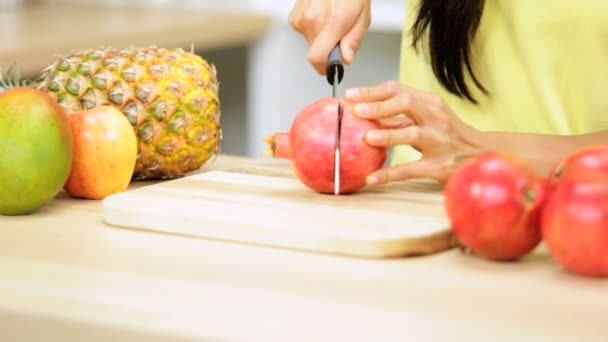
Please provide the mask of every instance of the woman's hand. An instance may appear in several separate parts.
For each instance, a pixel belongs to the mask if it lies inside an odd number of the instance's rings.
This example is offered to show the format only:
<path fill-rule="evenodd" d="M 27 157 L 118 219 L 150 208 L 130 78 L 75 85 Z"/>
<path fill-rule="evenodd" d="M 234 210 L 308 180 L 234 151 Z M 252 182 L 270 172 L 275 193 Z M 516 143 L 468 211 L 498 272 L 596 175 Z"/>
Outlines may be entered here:
<path fill-rule="evenodd" d="M 366 136 L 366 141 L 369 145 L 388 147 L 399 145 L 410 145 L 422 154 L 422 158 L 414 162 L 381 169 L 369 175 L 367 179 L 368 184 L 380 184 L 412 178 L 431 178 L 444 183 L 459 165 L 479 152 L 479 138 L 481 133 L 468 126 L 458 118 L 439 96 L 433 94 L 412 89 L 390 80 L 375 87 L 351 89 L 346 92 L 346 97 L 355 100 L 354 114 L 363 118 L 378 120 L 383 128 L 379 130 L 370 130 Z"/>
<path fill-rule="evenodd" d="M 308 60 L 319 74 L 324 75 L 326 71 L 326 66 L 328 55 L 338 42 L 341 41 L 341 51 L 345 64 L 351 64 L 357 51 L 370 24 L 371 19 L 370 0 L 297 0 L 289 16 L 289 23 L 295 30 L 303 34 L 309 45 Z"/>

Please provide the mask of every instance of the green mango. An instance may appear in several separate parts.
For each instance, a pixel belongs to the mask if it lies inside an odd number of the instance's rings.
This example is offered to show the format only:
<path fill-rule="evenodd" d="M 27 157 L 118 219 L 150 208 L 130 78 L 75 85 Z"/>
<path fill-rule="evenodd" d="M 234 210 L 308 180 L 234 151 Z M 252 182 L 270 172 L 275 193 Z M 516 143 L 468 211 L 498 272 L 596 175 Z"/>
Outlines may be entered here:
<path fill-rule="evenodd" d="M 12 216 L 32 214 L 56 197 L 69 177 L 73 155 L 73 138 L 68 116 L 55 100 L 45 93 L 29 87 L 23 86 L 6 90 L 0 94 L 0 215 Z"/>

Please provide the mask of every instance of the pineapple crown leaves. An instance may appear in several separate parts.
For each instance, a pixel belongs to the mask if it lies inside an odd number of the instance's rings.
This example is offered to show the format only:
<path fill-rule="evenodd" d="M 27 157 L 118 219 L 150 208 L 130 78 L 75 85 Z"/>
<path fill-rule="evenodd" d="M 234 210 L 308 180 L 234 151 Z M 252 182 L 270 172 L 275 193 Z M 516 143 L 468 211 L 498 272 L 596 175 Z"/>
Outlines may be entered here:
<path fill-rule="evenodd" d="M 19 69 L 15 69 L 15 63 L 13 63 L 8 69 L 6 73 L 6 79 L 3 77 L 1 67 L 0 70 L 0 92 L 2 92 L 12 88 L 23 87 L 31 87 L 34 85 L 26 80 L 21 80 L 21 75 Z"/>

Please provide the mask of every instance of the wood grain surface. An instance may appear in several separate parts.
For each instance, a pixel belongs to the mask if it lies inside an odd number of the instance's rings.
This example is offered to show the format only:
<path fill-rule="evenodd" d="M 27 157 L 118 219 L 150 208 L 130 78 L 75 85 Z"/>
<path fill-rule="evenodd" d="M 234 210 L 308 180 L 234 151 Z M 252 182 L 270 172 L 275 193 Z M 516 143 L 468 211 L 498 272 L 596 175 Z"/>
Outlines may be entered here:
<path fill-rule="evenodd" d="M 238 242 L 363 257 L 395 257 L 435 253 L 453 247 L 455 243 L 443 207 L 443 193 L 436 183 L 412 181 L 375 187 L 368 187 L 356 193 L 337 196 L 317 193 L 306 187 L 294 176 L 289 167 L 283 164 L 273 167 L 239 167 L 202 173 L 113 195 L 103 201 L 104 222 L 117 227 L 140 229 L 205 238 L 222 239 Z"/>
<path fill-rule="evenodd" d="M 118 229 L 103 223 L 101 201 L 81 200 L 62 193 L 34 215 L 18 217 L 0 217 L 0 328 L 2 341 L 88 341 L 186 342 L 211 341 L 451 341 L 571 341 L 608 342 L 608 279 L 592 279 L 574 276 L 561 268 L 542 245 L 520 261 L 504 263 L 487 261 L 456 249 L 420 257 L 400 258 L 356 258 L 202 238 L 134 229 Z M 274 161 L 222 155 L 196 173 L 218 170 L 289 176 L 287 171 Z M 162 182 L 147 181 L 131 183 L 130 191 Z"/>

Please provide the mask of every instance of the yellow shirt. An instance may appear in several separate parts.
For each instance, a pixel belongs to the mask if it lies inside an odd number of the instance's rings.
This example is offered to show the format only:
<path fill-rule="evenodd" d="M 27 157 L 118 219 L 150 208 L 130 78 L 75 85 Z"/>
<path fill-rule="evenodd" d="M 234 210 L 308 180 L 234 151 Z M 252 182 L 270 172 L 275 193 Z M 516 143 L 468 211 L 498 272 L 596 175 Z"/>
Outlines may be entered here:
<path fill-rule="evenodd" d="M 541 133 L 567 135 L 585 133 L 608 129 L 608 0 L 585 0 L 573 1 L 551 0 L 487 0 L 480 25 L 472 49 L 474 70 L 478 78 L 490 93 L 489 98 L 480 92 L 471 81 L 467 83 L 480 104 L 475 105 L 449 93 L 438 84 L 423 53 L 419 55 L 411 48 L 410 29 L 416 15 L 419 0 L 407 0 L 406 20 L 401 50 L 400 81 L 411 87 L 439 94 L 461 119 L 470 125 L 482 131 L 504 131 Z M 401 163 L 419 158 L 420 154 L 408 146 L 395 147 L 392 163 Z"/>

